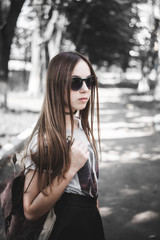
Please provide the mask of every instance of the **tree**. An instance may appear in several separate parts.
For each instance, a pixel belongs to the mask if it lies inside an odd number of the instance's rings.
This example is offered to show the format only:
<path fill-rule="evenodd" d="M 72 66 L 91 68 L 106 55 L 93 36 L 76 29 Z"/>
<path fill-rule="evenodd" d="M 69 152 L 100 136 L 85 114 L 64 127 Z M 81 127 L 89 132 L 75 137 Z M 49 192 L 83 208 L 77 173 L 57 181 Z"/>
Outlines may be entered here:
<path fill-rule="evenodd" d="M 40 35 L 36 40 L 44 44 L 39 45 L 40 51 L 42 54 L 45 45 L 45 52 L 50 58 L 63 49 L 67 50 L 68 49 L 63 47 L 67 39 L 75 45 L 75 49 L 80 52 L 88 55 L 91 61 L 97 65 L 102 65 L 105 61 L 109 65 L 116 64 L 120 65 L 124 70 L 127 68 L 130 57 L 129 52 L 137 42 L 134 38 L 134 34 L 137 27 L 136 24 L 130 24 L 132 19 L 135 19 L 134 22 L 138 21 L 138 16 L 136 11 L 133 11 L 134 4 L 138 2 L 129 0 L 127 1 L 110 0 L 106 1 L 102 0 L 98 1 L 92 0 L 66 1 L 52 1 L 52 3 L 44 0 L 31 2 L 34 9 L 39 6 L 38 14 Z M 51 29 L 49 37 L 46 38 L 47 29 Z M 40 62 L 41 56 L 37 56 L 37 60 Z M 32 71 L 30 80 L 33 84 Z M 46 10 L 50 4 L 50 11 L 46 11 Z M 33 91 L 29 91 L 34 93 L 34 87 L 32 87 Z M 38 69 L 33 65 L 33 69 Z M 35 79 L 39 76 L 38 72 Z M 41 38 L 41 41 L 37 40 Z M 34 84 L 29 85 L 35 86 Z"/>
<path fill-rule="evenodd" d="M 38 95 L 43 89 L 46 70 L 49 60 L 60 51 L 61 45 L 62 34 L 65 28 L 66 20 L 65 16 L 63 12 L 61 12 L 61 3 L 58 1 L 54 1 L 52 5 L 49 1 L 41 0 L 35 0 L 30 4 L 32 8 L 35 13 L 34 22 L 35 26 L 32 33 L 32 52 L 31 57 L 32 67 L 29 80 L 28 89 L 28 93 L 31 95 Z"/>
<path fill-rule="evenodd" d="M 70 50 L 70 46 L 66 46 L 66 41 L 73 43 L 72 46 L 75 46 L 75 50 L 89 56 L 90 60 L 98 66 L 102 66 L 104 62 L 109 65 L 116 64 L 122 67 L 123 71 L 127 68 L 130 57 L 129 51 L 137 44 L 134 34 L 137 28 L 138 15 L 136 10 L 136 4 L 140 1 L 136 0 L 98 0 L 100 1 L 92 0 L 80 0 L 70 1 L 49 0 L 51 1 L 43 0 L 30 1 L 30 5 L 34 13 L 33 22 L 36 22 L 37 24 L 33 31 L 34 41 L 32 41 L 34 46 L 32 53 L 32 68 L 29 83 L 29 92 L 33 94 L 39 94 L 41 83 L 44 77 L 45 67 L 47 66 L 49 59 L 62 50 Z M 36 89 L 34 86 L 36 82 Z"/>
<path fill-rule="evenodd" d="M 7 106 L 7 92 L 8 72 L 8 64 L 13 36 L 14 36 L 14 32 L 16 25 L 17 20 L 20 13 L 25 0 L 19 0 L 21 1 L 13 0 L 1 0 L 0 3 L 0 87 L 1 91 L 4 96 L 4 100 L 3 104 L 6 108 Z"/>
<path fill-rule="evenodd" d="M 121 66 L 125 70 L 128 65 L 129 58 L 130 58 L 129 52 L 136 43 L 136 41 L 134 38 L 134 34 L 137 27 L 136 24 L 130 25 L 132 19 L 135 18 L 135 24 L 138 20 L 138 16 L 136 11 L 133 11 L 134 3 L 139 1 L 121 1 L 113 0 L 103 1 L 105 0 L 95 1 L 96 0 L 86 1 L 74 1 L 73 3 L 69 2 L 66 8 L 66 14 L 69 20 L 69 23 L 67 27 L 67 37 L 72 40 L 76 47 L 76 50 L 83 53 L 87 53 L 92 62 L 98 65 L 102 65 L 103 63 L 107 61 L 109 65 L 115 63 Z"/>
<path fill-rule="evenodd" d="M 138 40 L 139 38 L 139 45 L 137 51 L 138 49 L 139 54 L 138 59 L 139 59 L 141 63 L 141 67 L 142 77 L 139 82 L 138 86 L 138 90 L 139 92 L 144 94 L 149 92 L 150 91 L 150 87 L 153 86 L 153 80 L 154 80 L 156 84 L 155 95 L 155 99 L 158 99 L 159 97 L 160 90 L 158 90 L 160 85 L 158 82 L 159 66 L 158 68 L 159 64 L 158 49 L 159 49 L 158 44 L 159 40 L 158 35 L 159 30 L 160 14 L 159 10 L 160 4 L 159 6 L 159 1 L 153 0 L 148 0 L 147 3 L 139 5 L 139 13 L 143 20 L 141 23 L 141 27 L 139 32 L 137 36 L 139 35 Z"/>
<path fill-rule="evenodd" d="M 154 8 L 155 30 L 156 34 L 156 40 L 158 53 L 157 56 L 157 70 L 156 85 L 154 94 L 154 98 L 156 101 L 160 101 L 160 37 L 159 39 L 160 33 L 160 2 L 156 0 L 154 2 L 153 8 Z"/>

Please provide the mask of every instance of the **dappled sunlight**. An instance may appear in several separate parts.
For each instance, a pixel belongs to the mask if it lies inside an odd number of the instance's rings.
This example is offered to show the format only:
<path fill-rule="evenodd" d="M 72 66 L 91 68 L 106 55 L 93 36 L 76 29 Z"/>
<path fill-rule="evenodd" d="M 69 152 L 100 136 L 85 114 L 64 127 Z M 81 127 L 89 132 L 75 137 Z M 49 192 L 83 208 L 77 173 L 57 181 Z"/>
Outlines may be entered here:
<path fill-rule="evenodd" d="M 153 121 L 153 116 L 140 116 L 142 117 L 132 119 L 132 122 L 141 122 L 152 123 Z"/>
<path fill-rule="evenodd" d="M 100 207 L 99 211 L 100 209 L 100 214 L 103 218 L 104 217 L 111 215 L 113 211 L 113 209 L 109 207 Z"/>
<path fill-rule="evenodd" d="M 131 118 L 132 120 L 132 118 L 141 116 L 140 112 L 132 111 L 130 111 L 126 113 L 126 118 Z"/>
<path fill-rule="evenodd" d="M 143 185 L 139 187 L 141 188 L 139 189 L 145 190 L 149 190 L 149 187 L 145 185 Z"/>
<path fill-rule="evenodd" d="M 139 95 L 137 98 L 137 95 L 133 95 L 129 97 L 130 99 L 130 100 L 135 102 L 135 101 L 150 102 L 154 101 L 154 96 L 152 95 Z"/>
<path fill-rule="evenodd" d="M 18 135 L 17 138 L 18 139 L 22 140 L 25 139 L 30 136 L 33 130 L 33 128 L 27 128 L 27 129 Z"/>
<path fill-rule="evenodd" d="M 153 161 L 160 160 L 160 153 L 159 155 L 151 153 L 143 153 L 143 149 L 139 150 L 138 148 L 137 151 L 116 151 L 110 150 L 106 151 L 106 150 L 101 152 L 102 160 L 102 165 L 105 166 L 105 163 L 109 162 L 113 162 L 115 161 L 123 163 L 140 163 L 143 161 L 141 160 Z"/>
<path fill-rule="evenodd" d="M 108 153 L 104 151 L 102 151 L 102 160 L 105 161 L 119 161 L 120 159 L 118 152 L 115 151 L 113 155 L 113 151 L 112 153 Z"/>
<path fill-rule="evenodd" d="M 19 147 L 23 145 L 23 142 L 25 142 L 27 138 L 28 139 L 31 134 L 33 130 L 33 128 L 28 128 L 22 132 L 18 135 L 17 134 L 17 139 L 13 142 L 12 143 L 8 143 L 4 144 L 2 148 L 0 148 L 0 160 L 4 158 L 5 157 L 11 156 L 16 151 L 18 151 Z"/>
<path fill-rule="evenodd" d="M 134 129 L 139 128 L 141 128 L 146 126 L 145 122 L 140 122 L 136 123 L 120 121 L 119 122 L 115 122 L 105 123 L 102 122 L 101 124 L 101 128 L 103 129 L 105 128 L 114 129 L 125 128 L 125 130 L 128 128 L 136 128 Z"/>
<path fill-rule="evenodd" d="M 133 104 L 129 103 L 127 105 L 126 103 L 126 108 L 129 110 L 134 110 L 135 108 L 135 106 Z"/>
<path fill-rule="evenodd" d="M 141 163 L 144 158 L 144 160 L 148 159 L 146 160 L 151 160 L 151 156 L 152 156 L 151 154 L 147 154 L 143 153 L 143 150 L 139 151 L 125 151 L 125 152 L 121 154 L 121 162 L 126 163 Z"/>
<path fill-rule="evenodd" d="M 7 151 L 9 151 L 13 146 L 13 144 L 11 143 L 5 143 L 7 144 L 3 145 L 3 149 Z"/>
<path fill-rule="evenodd" d="M 153 147 L 152 150 L 153 151 L 157 153 L 160 153 L 160 149 L 159 146 L 157 147 Z"/>
<path fill-rule="evenodd" d="M 160 216 L 159 213 L 152 211 L 146 211 L 135 215 L 131 220 L 129 223 L 129 225 L 143 223 L 151 221 L 158 218 Z"/>
<path fill-rule="evenodd" d="M 127 188 L 123 188 L 125 189 L 121 189 L 119 192 L 125 196 L 138 194 L 139 192 L 139 190 Z"/>
<path fill-rule="evenodd" d="M 103 115 L 114 115 L 122 113 L 122 111 L 121 110 L 117 110 L 111 109 L 101 108 L 100 110 L 100 114 L 103 121 Z M 125 113 L 125 110 L 124 111 Z"/>
<path fill-rule="evenodd" d="M 115 130 L 115 131 L 103 128 L 101 130 L 101 139 L 103 140 L 116 139 L 133 138 L 139 138 L 148 136 L 152 136 L 154 134 L 154 130 L 152 129 L 147 130 L 149 131 L 143 132 L 142 130 L 140 131 L 136 131 L 131 129 Z M 95 135 L 97 135 L 96 132 L 95 130 Z"/>
<path fill-rule="evenodd" d="M 158 220 L 160 215 L 156 211 L 159 205 L 158 201 L 159 197 L 159 175 L 156 169 L 159 169 L 160 157 L 160 150 L 159 145 L 160 135 L 156 133 L 153 124 L 154 109 L 148 107 L 147 102 L 146 103 L 146 109 L 137 107 L 139 103 L 138 100 L 136 105 L 124 102 L 125 96 L 118 102 L 118 97 L 111 105 L 112 96 L 114 99 L 114 92 L 106 90 L 107 94 L 109 91 L 109 97 L 104 97 L 103 102 L 100 106 L 101 122 L 101 144 L 102 150 L 100 166 L 99 192 L 104 194 L 100 195 L 103 206 L 108 206 L 103 208 L 102 215 L 104 221 L 114 221 L 114 223 L 122 232 L 122 228 L 134 230 L 136 233 L 143 231 L 144 224 L 148 224 L 150 229 Z M 155 237 L 154 230 L 151 234 L 149 229 L 148 238 L 150 239 Z M 144 211 L 149 209 L 154 211 Z M 123 238 L 128 240 L 131 238 Z M 132 239 L 137 239 L 136 237 Z"/>
<path fill-rule="evenodd" d="M 43 100 L 43 95 L 40 95 L 40 93 L 37 97 L 28 95 L 28 93 L 26 92 L 9 92 L 8 95 L 8 107 L 9 109 L 22 110 L 29 110 L 35 112 L 40 112 L 42 106 Z"/>
<path fill-rule="evenodd" d="M 132 129 L 130 128 L 113 129 L 116 127 L 116 123 L 109 124 L 110 128 L 105 128 L 105 123 L 101 131 L 101 138 L 102 160 L 104 168 L 106 163 L 115 161 L 125 163 L 140 163 L 148 161 L 156 161 L 160 160 L 160 149 L 158 143 L 160 139 L 160 135 L 154 131 L 154 130 L 151 126 L 139 128 L 141 123 L 141 122 L 135 123 L 135 124 L 135 127 L 137 123 L 137 128 Z M 123 124 L 120 120 L 117 125 L 125 126 L 126 123 Z M 151 125 L 149 122 L 146 124 Z"/>
<path fill-rule="evenodd" d="M 159 155 L 155 155 L 151 157 L 151 161 L 155 161 L 160 160 L 160 153 Z"/>
<path fill-rule="evenodd" d="M 148 116 L 140 115 L 142 114 L 138 111 L 128 111 L 127 113 L 126 109 L 116 109 L 118 110 L 112 109 L 114 110 L 106 109 L 102 109 L 101 122 L 100 126 L 101 134 L 101 139 L 104 140 L 131 138 L 136 138 L 150 136 L 154 134 L 153 121 L 153 116 Z M 96 136 L 97 136 L 97 130 L 95 127 L 94 131 Z M 125 122 L 124 116 L 125 114 L 126 120 Z"/>
<path fill-rule="evenodd" d="M 106 99 L 105 97 L 101 100 L 100 98 L 100 107 L 104 108 L 102 107 L 107 105 L 105 104 L 112 103 L 114 104 L 115 103 L 120 103 L 121 101 L 121 97 L 113 96 Z"/>
<path fill-rule="evenodd" d="M 108 89 L 104 88 L 99 88 L 99 100 L 100 104 L 103 104 L 107 102 L 117 102 L 117 99 L 119 103 L 121 101 L 121 97 L 122 93 L 121 89 L 117 88 L 113 88 L 109 89 L 108 87 Z"/>

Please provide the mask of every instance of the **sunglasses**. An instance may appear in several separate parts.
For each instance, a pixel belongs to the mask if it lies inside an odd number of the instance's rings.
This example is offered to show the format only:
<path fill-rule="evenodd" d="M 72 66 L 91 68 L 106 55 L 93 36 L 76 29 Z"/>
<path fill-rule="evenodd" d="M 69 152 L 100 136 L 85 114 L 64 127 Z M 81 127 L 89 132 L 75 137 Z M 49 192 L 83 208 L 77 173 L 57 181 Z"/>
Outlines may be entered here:
<path fill-rule="evenodd" d="M 96 83 L 95 77 L 92 75 L 88 76 L 87 78 L 83 79 L 77 76 L 74 76 L 72 77 L 71 88 L 73 91 L 77 91 L 80 90 L 83 84 L 83 81 L 85 81 L 87 88 L 91 90 L 92 89 L 95 87 Z"/>

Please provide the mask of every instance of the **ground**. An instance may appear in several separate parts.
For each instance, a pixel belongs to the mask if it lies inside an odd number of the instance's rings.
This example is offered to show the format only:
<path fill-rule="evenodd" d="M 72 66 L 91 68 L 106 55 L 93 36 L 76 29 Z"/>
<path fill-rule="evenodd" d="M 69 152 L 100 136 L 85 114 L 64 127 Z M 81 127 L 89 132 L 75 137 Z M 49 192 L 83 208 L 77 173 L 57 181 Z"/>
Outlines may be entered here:
<path fill-rule="evenodd" d="M 151 239 L 160 240 L 160 229 L 159 225 L 160 217 L 160 206 L 159 202 L 160 194 L 160 176 L 159 172 L 160 162 L 160 158 L 159 133 L 155 131 L 153 122 L 155 114 L 159 113 L 158 105 L 153 100 L 152 95 L 142 96 L 144 95 L 137 95 L 136 89 L 122 88 L 100 88 L 100 105 L 101 127 L 102 159 L 100 165 L 99 194 L 100 210 L 103 222 L 106 238 L 106 240 L 144 240 Z M 36 98 L 26 97 L 25 94 L 14 94 L 12 93 L 9 98 L 9 107 L 12 111 L 5 112 L 1 108 L 0 113 L 4 114 L 0 121 L 1 126 L 0 131 L 0 144 L 2 145 L 9 141 L 14 141 L 17 134 L 29 127 L 36 121 L 40 107 L 42 102 L 42 98 Z M 5 164 L 0 166 L 0 181 L 12 173 L 12 167 L 10 161 Z M 0 216 L 0 239 L 3 240 L 3 218 Z"/>

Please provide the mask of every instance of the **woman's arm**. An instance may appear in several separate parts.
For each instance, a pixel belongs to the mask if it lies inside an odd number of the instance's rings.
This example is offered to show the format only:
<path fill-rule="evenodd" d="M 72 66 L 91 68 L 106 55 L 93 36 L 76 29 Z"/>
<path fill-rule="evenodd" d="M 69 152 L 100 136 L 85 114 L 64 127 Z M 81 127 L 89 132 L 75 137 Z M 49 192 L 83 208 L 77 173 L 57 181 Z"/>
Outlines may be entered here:
<path fill-rule="evenodd" d="M 83 167 L 89 157 L 89 154 L 87 148 L 84 143 L 82 143 L 78 141 L 74 141 L 74 142 L 71 148 L 71 163 L 70 167 L 68 171 L 65 175 L 65 178 L 58 182 L 57 178 L 53 181 L 51 187 L 49 186 L 45 187 L 44 192 L 46 192 L 47 196 L 40 192 L 38 185 L 38 173 L 36 172 L 33 179 L 30 184 L 28 190 L 24 193 L 23 200 L 24 211 L 25 217 L 29 220 L 35 220 L 42 216 L 43 215 L 49 210 L 50 210 L 63 193 L 65 189 L 73 177 L 79 169 Z M 24 190 L 26 189 L 35 171 L 31 170 L 26 174 L 24 188 Z M 42 180 L 42 182 L 45 182 L 46 173 L 43 173 Z"/>

